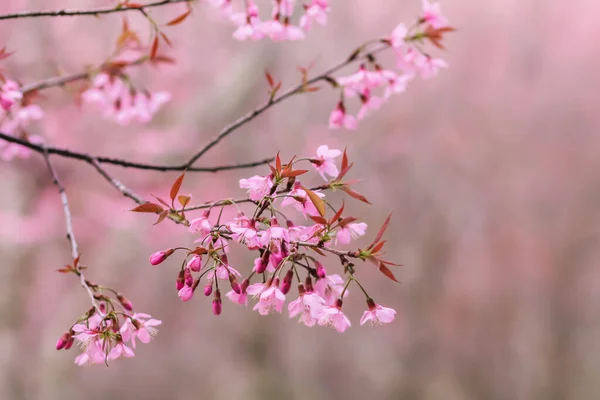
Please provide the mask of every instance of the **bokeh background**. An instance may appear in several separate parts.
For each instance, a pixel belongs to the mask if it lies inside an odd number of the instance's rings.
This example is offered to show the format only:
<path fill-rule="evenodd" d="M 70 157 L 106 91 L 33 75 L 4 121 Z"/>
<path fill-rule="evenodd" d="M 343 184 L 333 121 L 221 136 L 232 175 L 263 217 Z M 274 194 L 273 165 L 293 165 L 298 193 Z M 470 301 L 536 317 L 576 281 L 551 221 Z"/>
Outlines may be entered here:
<path fill-rule="evenodd" d="M 264 317 L 225 301 L 223 316 L 212 317 L 209 302 L 200 296 L 185 304 L 178 300 L 174 286 L 177 260 L 153 269 L 146 261 L 156 249 L 191 243 L 194 236 L 168 222 L 152 227 L 153 218 L 127 212 L 133 206 L 84 163 L 56 158 L 55 163 L 70 196 L 77 234 L 90 279 L 126 292 L 138 309 L 163 320 L 162 330 L 152 344 L 138 347 L 136 358 L 82 369 L 72 364 L 77 351 L 58 352 L 53 348 L 58 337 L 88 306 L 88 299 L 73 277 L 55 273 L 70 257 L 60 202 L 40 156 L 0 164 L 0 399 L 365 399 L 443 400 L 600 399 L 600 213 L 599 51 L 596 1 L 495 1 L 441 0 L 443 9 L 458 30 L 446 40 L 449 69 L 429 82 L 416 81 L 352 132 L 331 132 L 325 124 L 337 97 L 331 90 L 292 98 L 236 132 L 197 163 L 205 166 L 270 157 L 280 148 L 284 156 L 312 154 L 319 144 L 345 147 L 356 164 L 351 176 L 365 179 L 358 187 L 376 206 L 349 201 L 349 208 L 375 230 L 391 210 L 394 218 L 387 234 L 390 258 L 405 265 L 394 270 L 402 284 L 393 284 L 367 265 L 358 272 L 379 302 L 398 309 L 397 321 L 380 330 L 357 326 L 365 304 L 358 294 L 345 305 L 354 326 L 343 335 L 326 328 L 306 328 L 283 316 Z M 45 91 L 40 101 L 48 116 L 34 128 L 52 144 L 104 155 L 158 163 L 180 163 L 225 125 L 265 100 L 264 67 L 290 86 L 299 81 L 298 67 L 315 63 L 315 73 L 344 58 L 362 41 L 388 34 L 398 22 L 412 22 L 420 9 L 418 0 L 332 1 L 330 24 L 297 43 L 240 43 L 231 39 L 231 25 L 202 3 L 188 21 L 168 30 L 177 64 L 133 73 L 135 81 L 154 90 L 171 90 L 173 98 L 150 125 L 122 127 L 100 118 L 96 108 L 74 104 L 70 94 L 58 88 Z M 17 53 L 1 63 L 8 75 L 26 83 L 100 64 L 109 54 L 120 27 L 121 16 L 0 21 L 0 44 Z M 187 175 L 184 188 L 198 202 L 243 194 L 236 181 L 263 170 Z M 177 175 L 110 168 L 115 176 L 143 196 L 165 193 Z M 114 4 L 97 0 L 3 0 L 0 13 L 33 9 L 82 8 Z M 182 12 L 181 4 L 151 11 L 157 21 L 167 21 Z M 251 266 L 247 253 L 236 251 L 231 264 L 247 272 Z M 130 21 L 146 38 L 147 27 L 141 17 L 130 12 Z"/>

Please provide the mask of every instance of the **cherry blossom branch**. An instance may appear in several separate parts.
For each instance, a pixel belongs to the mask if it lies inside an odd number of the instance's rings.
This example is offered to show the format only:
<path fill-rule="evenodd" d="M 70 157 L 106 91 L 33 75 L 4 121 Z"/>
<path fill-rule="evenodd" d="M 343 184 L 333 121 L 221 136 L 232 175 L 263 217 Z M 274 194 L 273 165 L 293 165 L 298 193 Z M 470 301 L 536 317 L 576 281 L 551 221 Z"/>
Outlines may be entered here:
<path fill-rule="evenodd" d="M 341 257 L 360 258 L 356 251 L 344 251 L 332 248 L 326 247 L 322 245 L 305 242 L 292 242 L 297 245 L 301 246 L 313 248 L 323 251 L 331 253 Z"/>
<path fill-rule="evenodd" d="M 96 159 L 91 159 L 90 163 L 98 172 L 101 176 L 105 178 L 108 182 L 118 190 L 126 197 L 130 198 L 138 204 L 144 203 L 144 200 L 132 191 L 119 181 L 111 176 L 99 163 Z"/>
<path fill-rule="evenodd" d="M 95 309 L 99 311 L 99 308 L 94 295 L 84 275 L 81 270 L 77 265 L 79 257 L 78 245 L 75 236 L 72 224 L 72 217 L 65 189 L 60 182 L 56 171 L 50 160 L 49 153 L 48 151 L 43 151 L 42 153 L 53 180 L 53 183 L 57 186 L 61 199 L 65 216 L 67 235 L 71 245 L 73 261 L 76 267 L 75 271 L 79 278 L 81 286 L 86 290 Z"/>
<path fill-rule="evenodd" d="M 144 12 L 146 9 L 166 5 L 194 1 L 192 0 L 162 0 L 134 7 L 119 5 L 116 7 L 108 7 L 85 10 L 62 10 L 40 11 L 27 11 L 8 14 L 0 15 L 0 20 L 26 18 L 49 17 L 80 16 L 97 16 L 107 14 L 118 13 L 132 11 Z"/>
<path fill-rule="evenodd" d="M 365 49 L 360 48 L 345 60 L 335 65 L 319 75 L 305 81 L 297 86 L 290 89 L 279 96 L 271 98 L 263 105 L 223 128 L 221 132 L 199 151 L 191 157 L 185 165 L 189 168 L 200 158 L 213 147 L 219 143 L 223 139 L 239 128 L 248 123 L 275 105 L 296 94 L 305 92 L 309 86 L 321 81 L 331 79 L 329 75 L 347 66 L 356 61 L 364 59 L 369 55 L 357 56 Z M 384 45 L 376 48 L 368 52 L 368 54 L 376 54 L 390 47 Z"/>
<path fill-rule="evenodd" d="M 29 142 L 26 140 L 0 132 L 0 139 L 13 143 L 19 144 L 39 153 L 57 154 L 63 157 L 81 160 L 92 164 L 94 160 L 98 163 L 103 164 L 110 164 L 126 168 L 131 168 L 145 170 L 151 170 L 164 172 L 171 171 L 208 172 L 215 173 L 220 171 L 229 170 L 251 168 L 258 166 L 267 164 L 273 160 L 273 157 L 253 162 L 211 167 L 194 167 L 188 168 L 187 164 L 171 166 L 156 165 L 139 163 L 107 157 L 95 156 L 86 153 L 76 152 L 71 150 L 49 146 L 45 146 Z"/>
<path fill-rule="evenodd" d="M 76 74 L 64 76 L 54 77 L 42 80 L 28 84 L 22 86 L 20 90 L 23 94 L 52 87 L 61 86 L 76 81 L 88 79 L 90 77 L 90 73 L 86 72 Z"/>

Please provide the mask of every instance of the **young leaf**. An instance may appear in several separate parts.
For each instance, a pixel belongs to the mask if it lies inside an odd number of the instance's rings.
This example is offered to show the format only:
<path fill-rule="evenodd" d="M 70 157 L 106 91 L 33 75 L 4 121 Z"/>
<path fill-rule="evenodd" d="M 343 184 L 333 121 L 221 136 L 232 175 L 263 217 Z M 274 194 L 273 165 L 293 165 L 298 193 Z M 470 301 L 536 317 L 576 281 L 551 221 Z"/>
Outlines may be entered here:
<path fill-rule="evenodd" d="M 345 205 L 343 202 L 342 205 L 340 208 L 332 218 L 331 217 L 330 224 L 332 224 L 338 220 L 341 216 L 344 210 Z"/>
<path fill-rule="evenodd" d="M 174 201 L 179 192 L 180 189 L 185 175 L 185 172 L 179 176 L 173 184 L 171 189 L 170 192 L 170 197 L 172 201 Z"/>
<path fill-rule="evenodd" d="M 191 196 L 187 196 L 181 195 L 179 197 L 178 195 L 178 200 L 181 206 L 184 208 L 188 205 L 191 200 Z"/>
<path fill-rule="evenodd" d="M 323 225 L 327 225 L 327 220 L 324 218 L 320 216 L 309 216 L 314 222 Z"/>
<path fill-rule="evenodd" d="M 276 169 L 278 173 L 281 171 L 282 165 L 279 152 L 278 151 L 276 158 Z"/>
<path fill-rule="evenodd" d="M 155 199 L 156 199 L 162 204 L 166 207 L 168 208 L 169 206 L 167 202 L 166 202 L 162 199 L 156 196 L 152 195 Z"/>
<path fill-rule="evenodd" d="M 168 215 L 169 214 L 169 210 L 165 210 L 161 212 L 157 220 L 153 225 L 156 225 L 163 221 Z"/>
<path fill-rule="evenodd" d="M 170 26 L 176 25 L 182 22 L 191 14 L 192 10 L 193 9 L 189 9 L 189 10 L 177 17 L 170 21 L 165 25 Z"/>
<path fill-rule="evenodd" d="M 371 246 L 373 246 L 378 242 L 379 242 L 386 230 L 388 225 L 391 218 L 391 213 L 390 213 L 384 222 L 373 241 Z"/>
<path fill-rule="evenodd" d="M 164 210 L 160 205 L 153 203 L 148 202 L 143 204 L 139 205 L 130 211 L 136 212 L 153 213 L 160 213 Z"/>
<path fill-rule="evenodd" d="M 375 245 L 375 246 L 371 251 L 372 254 L 378 253 L 383 247 L 387 241 L 383 241 L 379 243 Z"/>
<path fill-rule="evenodd" d="M 326 216 L 325 215 L 325 204 L 323 200 L 315 193 L 307 188 L 302 187 L 302 188 L 307 194 L 321 216 L 322 217 Z"/>
<path fill-rule="evenodd" d="M 383 263 L 379 263 L 379 267 L 378 268 L 385 276 L 394 281 L 399 283 L 399 282 L 395 277 L 389 268 L 386 267 Z"/>
<path fill-rule="evenodd" d="M 371 204 L 366 198 L 366 197 L 359 193 L 353 190 L 346 186 L 342 186 L 341 189 L 346 193 L 353 198 L 354 198 L 367 204 Z"/>
<path fill-rule="evenodd" d="M 152 44 L 150 54 L 150 58 L 151 60 L 155 59 L 156 56 L 159 48 L 159 40 L 158 36 L 155 36 Z"/>

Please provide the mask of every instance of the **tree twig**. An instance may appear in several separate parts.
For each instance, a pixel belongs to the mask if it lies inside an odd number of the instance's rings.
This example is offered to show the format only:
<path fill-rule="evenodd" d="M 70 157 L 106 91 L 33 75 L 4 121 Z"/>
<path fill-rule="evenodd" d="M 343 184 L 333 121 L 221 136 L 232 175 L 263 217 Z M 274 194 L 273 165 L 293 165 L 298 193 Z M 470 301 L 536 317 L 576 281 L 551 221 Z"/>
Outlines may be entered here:
<path fill-rule="evenodd" d="M 168 166 L 139 163 L 107 157 L 97 156 L 93 156 L 89 154 L 56 147 L 39 145 L 17 137 L 0 132 L 0 139 L 13 143 L 19 144 L 39 153 L 55 154 L 64 157 L 85 161 L 91 164 L 94 160 L 98 163 L 103 164 L 110 164 L 122 167 L 129 168 L 167 172 L 168 171 L 182 171 L 186 170 L 190 172 L 208 172 L 215 173 L 219 171 L 250 168 L 266 164 L 274 160 L 270 158 L 252 162 L 212 167 L 195 167 L 189 168 L 185 165 L 180 165 Z"/>
<path fill-rule="evenodd" d="M 86 16 L 98 16 L 108 14 L 125 12 L 130 11 L 138 11 L 170 4 L 189 2 L 194 0 L 161 0 L 142 5 L 141 7 L 130 7 L 122 6 L 98 8 L 86 10 L 58 10 L 36 11 L 26 11 L 8 14 L 0 15 L 0 20 L 27 18 L 48 17 Z"/>
<path fill-rule="evenodd" d="M 42 153 L 53 180 L 53 183 L 57 186 L 62 203 L 65 216 L 67 235 L 70 242 L 72 258 L 75 262 L 79 257 L 78 246 L 74 232 L 72 222 L 72 217 L 66 193 L 64 188 L 60 182 L 56 171 L 50 160 L 49 152 L 45 151 Z M 76 272 L 79 277 L 81 286 L 85 289 L 95 309 L 100 313 L 100 309 L 95 299 L 94 294 L 88 284 L 83 272 L 77 267 Z"/>

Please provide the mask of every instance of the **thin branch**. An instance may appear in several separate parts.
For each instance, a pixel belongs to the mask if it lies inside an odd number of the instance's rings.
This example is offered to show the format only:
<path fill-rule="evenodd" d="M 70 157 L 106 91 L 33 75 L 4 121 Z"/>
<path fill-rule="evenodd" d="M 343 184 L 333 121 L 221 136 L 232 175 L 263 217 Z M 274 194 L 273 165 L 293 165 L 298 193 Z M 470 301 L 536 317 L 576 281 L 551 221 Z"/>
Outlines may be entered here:
<path fill-rule="evenodd" d="M 79 251 L 72 224 L 72 217 L 66 193 L 64 188 L 60 182 L 56 171 L 50 160 L 49 152 L 45 151 L 42 153 L 53 180 L 53 183 L 57 186 L 61 199 L 65 216 L 67 235 L 71 245 L 72 253 L 72 257 L 75 262 L 79 257 Z M 79 277 L 81 286 L 85 289 L 93 305 L 100 314 L 100 309 L 95 299 L 94 294 L 88 284 L 84 275 L 77 266 L 76 272 Z"/>
<path fill-rule="evenodd" d="M 34 91 L 48 88 L 57 86 L 61 86 L 75 81 L 88 79 L 90 75 L 87 71 L 83 73 L 74 74 L 72 75 L 55 77 L 24 85 L 20 89 L 23 94 Z"/>
<path fill-rule="evenodd" d="M 306 242 L 294 241 L 290 244 L 295 244 L 299 246 L 311 247 L 316 249 L 334 254 L 340 256 L 345 256 L 353 258 L 359 258 L 358 252 L 354 251 L 345 251 L 327 247 L 317 244 L 310 243 Z"/>
<path fill-rule="evenodd" d="M 126 197 L 130 198 L 138 204 L 142 204 L 146 202 L 140 197 L 124 185 L 119 181 L 111 176 L 99 163 L 96 159 L 92 159 L 90 163 L 100 174 L 103 177 L 113 186 L 118 190 Z"/>
<path fill-rule="evenodd" d="M 327 70 L 319 75 L 308 80 L 300 84 L 277 97 L 268 100 L 265 104 L 223 128 L 221 132 L 199 151 L 191 157 L 185 165 L 190 167 L 201 157 L 213 147 L 219 143 L 223 139 L 242 126 L 251 121 L 266 111 L 273 106 L 296 94 L 305 92 L 306 88 L 320 81 L 330 79 L 329 75 L 358 60 L 365 59 L 367 55 L 360 57 L 350 57 Z M 366 53 L 369 54 L 375 54 L 385 49 L 389 48 L 389 46 L 381 46 Z"/>
<path fill-rule="evenodd" d="M 31 11 L 27 11 L 8 14 L 0 15 L 0 20 L 26 18 L 49 17 L 81 16 L 98 16 L 106 14 L 118 13 L 130 11 L 144 11 L 149 8 L 157 7 L 170 4 L 189 2 L 194 0 L 162 0 L 146 4 L 139 7 L 133 7 L 129 8 L 125 6 L 110 7 L 98 8 L 86 10 L 65 10 Z"/>
<path fill-rule="evenodd" d="M 185 165 L 167 166 L 138 163 L 125 160 L 99 156 L 95 156 L 85 153 L 77 152 L 66 149 L 49 146 L 45 146 L 31 143 L 26 140 L 0 132 L 0 139 L 13 143 L 19 144 L 39 153 L 44 153 L 55 154 L 63 157 L 81 160 L 92 164 L 94 160 L 98 163 L 103 164 L 110 164 L 122 167 L 129 168 L 167 172 L 168 171 L 182 171 L 186 170 L 190 172 L 208 172 L 215 173 L 220 171 L 229 170 L 250 168 L 267 164 L 274 160 L 272 158 L 246 163 L 227 165 L 212 167 L 195 167 L 189 168 Z"/>

